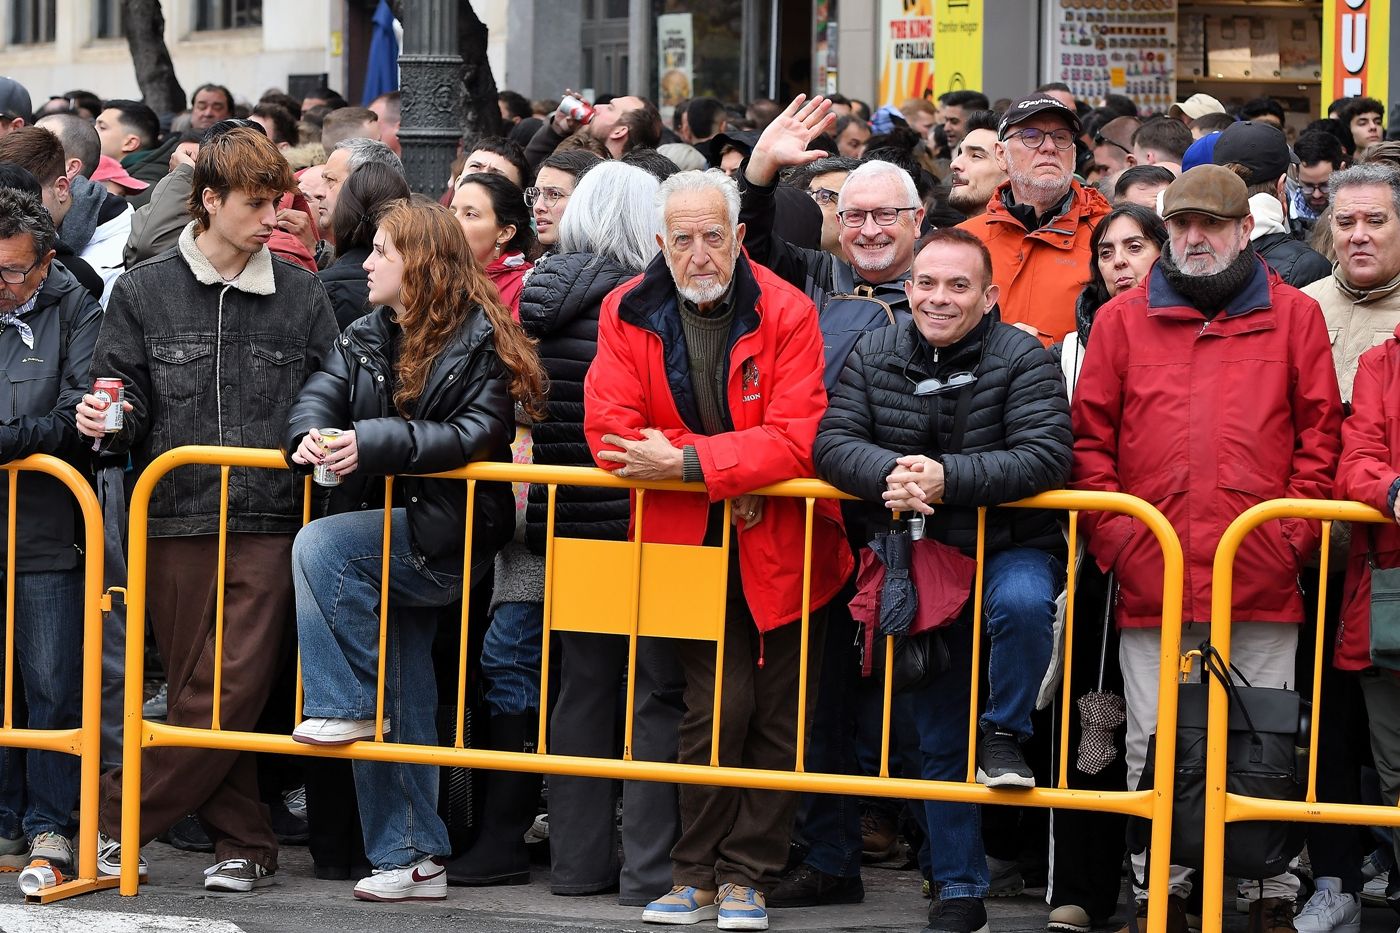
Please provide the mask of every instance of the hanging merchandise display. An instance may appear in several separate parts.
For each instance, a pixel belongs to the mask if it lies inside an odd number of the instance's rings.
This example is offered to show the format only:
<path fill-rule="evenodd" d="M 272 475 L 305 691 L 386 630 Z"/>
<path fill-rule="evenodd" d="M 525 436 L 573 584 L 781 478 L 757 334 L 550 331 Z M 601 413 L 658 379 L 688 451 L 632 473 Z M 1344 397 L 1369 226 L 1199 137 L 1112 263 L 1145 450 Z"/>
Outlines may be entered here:
<path fill-rule="evenodd" d="M 1096 101 L 1111 93 L 1130 96 L 1144 112 L 1165 111 L 1175 99 L 1175 76 L 1174 51 L 1177 41 L 1177 0 L 1056 0 L 1051 5 L 1050 56 L 1051 68 L 1047 80 L 1064 82 L 1082 99 Z"/>

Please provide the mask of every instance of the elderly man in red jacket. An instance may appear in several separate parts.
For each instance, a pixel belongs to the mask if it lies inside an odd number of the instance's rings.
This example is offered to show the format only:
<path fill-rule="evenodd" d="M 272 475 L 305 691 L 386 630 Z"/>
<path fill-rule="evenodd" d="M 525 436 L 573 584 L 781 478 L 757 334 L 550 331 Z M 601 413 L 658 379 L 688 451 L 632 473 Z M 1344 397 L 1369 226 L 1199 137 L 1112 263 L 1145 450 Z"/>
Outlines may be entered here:
<path fill-rule="evenodd" d="M 1248 246 L 1253 223 L 1244 182 L 1222 166 L 1206 165 L 1185 172 L 1163 194 L 1170 244 L 1142 285 L 1111 300 L 1097 315 L 1071 410 L 1076 449 L 1072 484 L 1081 489 L 1121 491 L 1141 497 L 1160 509 L 1174 526 L 1185 549 L 1184 645 L 1192 647 L 1209 637 L 1212 561 L 1223 531 L 1241 512 L 1262 501 L 1278 497 L 1329 498 L 1340 449 L 1341 406 L 1325 322 L 1316 302 L 1282 281 Z M 1290 519 L 1268 523 L 1246 538 L 1235 563 L 1231 660 L 1254 686 L 1295 686 L 1294 658 L 1304 610 L 1298 588 L 1298 570 L 1320 541 L 1316 522 Z M 1151 534 L 1128 517 L 1094 512 L 1083 519 L 1090 549 L 1101 567 L 1118 575 L 1120 655 L 1128 707 L 1127 761 L 1129 787 L 1136 787 L 1156 720 L 1163 558 Z M 1297 879 L 1288 874 L 1249 883 L 1250 931 L 1291 931 Z M 1191 886 L 1188 870 L 1172 866 L 1168 931 L 1186 931 L 1183 901 Z M 1145 856 L 1134 859 L 1141 877 Z"/>
<path fill-rule="evenodd" d="M 643 529 L 647 542 L 713 546 L 721 542 L 724 500 L 732 498 L 738 545 L 731 552 L 725 638 L 719 760 L 723 764 L 786 771 L 795 763 L 800 630 L 803 590 L 805 507 L 800 499 L 753 497 L 751 491 L 784 480 L 813 475 L 812 447 L 827 401 L 822 381 L 823 349 L 814 307 L 807 296 L 743 256 L 738 186 L 723 173 L 689 171 L 670 177 L 660 189 L 662 251 L 641 276 L 615 290 L 602 305 L 597 354 L 585 382 L 585 430 L 598 465 L 635 480 L 682 480 L 704 484 L 705 492 L 649 492 Z M 686 925 L 717 916 L 719 929 L 767 929 L 764 891 L 773 885 L 786 862 L 797 794 L 685 784 L 680 790 L 681 836 L 672 852 L 674 889 L 646 907 L 645 922 Z M 687 682 L 678 760 L 696 765 L 709 763 L 716 656 L 711 643 L 682 642 L 679 653 Z M 849 577 L 853 562 L 834 500 L 818 500 L 812 546 L 812 623 L 821 625 L 823 608 Z M 816 629 L 808 645 L 822 644 Z"/>

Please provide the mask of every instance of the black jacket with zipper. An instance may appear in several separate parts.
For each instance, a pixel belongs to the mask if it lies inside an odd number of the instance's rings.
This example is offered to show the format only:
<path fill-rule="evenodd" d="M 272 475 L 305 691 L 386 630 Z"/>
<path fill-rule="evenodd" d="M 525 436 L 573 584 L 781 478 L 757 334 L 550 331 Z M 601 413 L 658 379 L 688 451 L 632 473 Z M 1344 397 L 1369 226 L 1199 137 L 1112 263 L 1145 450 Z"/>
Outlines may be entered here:
<path fill-rule="evenodd" d="M 413 418 L 404 418 L 393 403 L 395 344 L 403 338 L 389 308 L 378 307 L 352 324 L 337 340 L 321 371 L 312 375 L 288 413 L 284 453 L 294 452 L 311 428 L 354 429 L 360 458 L 357 469 L 329 492 L 329 513 L 384 507 L 382 476 L 395 474 L 394 504 L 406 508 L 413 549 L 434 570 L 462 574 L 467 485 L 463 480 L 426 479 L 408 475 L 448 471 L 482 460 L 509 462 L 514 419 L 508 372 L 495 350 L 493 328 L 484 312 L 475 308 L 434 363 L 420 398 L 413 405 Z M 473 565 L 477 565 L 510 538 L 514 523 L 514 504 L 509 483 L 478 483 L 473 524 Z M 293 468 L 304 473 L 307 467 L 292 463 Z"/>

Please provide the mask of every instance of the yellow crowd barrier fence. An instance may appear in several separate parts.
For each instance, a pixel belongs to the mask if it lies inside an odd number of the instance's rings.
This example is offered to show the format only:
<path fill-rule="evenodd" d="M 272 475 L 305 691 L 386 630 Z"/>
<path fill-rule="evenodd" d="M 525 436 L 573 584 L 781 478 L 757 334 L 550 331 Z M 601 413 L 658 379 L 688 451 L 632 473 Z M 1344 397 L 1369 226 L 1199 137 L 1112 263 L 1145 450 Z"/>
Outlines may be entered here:
<path fill-rule="evenodd" d="M 1062 730 L 1059 772 L 1053 786 L 1013 791 L 988 788 L 974 782 L 979 678 L 972 676 L 966 782 L 896 778 L 889 775 L 893 640 L 886 639 L 881 774 L 869 777 L 808 772 L 804 763 L 806 677 L 798 679 L 797 755 L 792 772 L 719 766 L 717 735 L 708 765 L 632 760 L 633 688 L 629 677 L 623 755 L 617 760 L 554 755 L 547 752 L 548 682 L 542 683 L 537 751 L 507 752 L 466 747 L 464 721 L 467 694 L 470 592 L 463 592 L 455 732 L 452 747 L 384 743 L 384 646 L 391 612 L 381 575 L 379 676 L 375 739 L 337 747 L 301 745 L 287 736 L 224 730 L 219 723 L 217 698 L 209 728 L 174 726 L 142 719 L 144 638 L 143 626 L 131 624 L 127 631 L 121 894 L 136 895 L 142 749 L 162 746 L 232 750 L 622 779 L 722 785 L 762 789 L 1111 811 L 1151 820 L 1153 853 L 1169 852 L 1174 752 L 1172 742 L 1158 750 L 1153 791 L 1076 790 L 1067 786 L 1068 728 Z M 629 670 L 634 670 L 639 636 L 715 641 L 717 660 L 722 658 L 730 524 L 727 502 L 722 547 L 694 547 L 625 541 L 598 541 L 560 537 L 554 532 L 556 495 L 560 485 L 633 490 L 635 525 L 645 527 L 648 491 L 704 491 L 697 483 L 625 481 L 598 469 L 480 462 L 436 477 L 467 482 L 466 562 L 471 558 L 471 515 L 478 482 L 519 482 L 544 485 L 548 488 L 548 542 L 544 599 L 543 679 L 547 678 L 549 633 L 560 631 L 600 633 L 629 638 Z M 1064 661 L 1067 672 L 1073 656 L 1075 559 L 1080 511 L 1108 511 L 1133 516 L 1155 536 L 1164 556 L 1159 729 L 1175 734 L 1183 561 L 1178 536 L 1158 510 L 1131 495 L 1060 490 L 1002 506 L 1066 511 L 1070 557 Z M 279 451 L 218 447 L 184 447 L 162 454 L 138 479 L 130 509 L 128 606 L 132 620 L 145 617 L 148 511 L 155 485 L 174 469 L 193 465 L 220 467 L 222 518 L 227 518 L 230 469 L 287 469 Z M 850 498 L 820 481 L 802 478 L 754 491 L 757 495 L 801 499 L 807 517 L 804 548 L 805 590 L 801 623 L 801 664 L 806 671 L 809 653 L 812 530 L 816 500 Z M 979 510 L 978 565 L 973 596 L 973 668 L 980 666 L 986 508 Z M 1148 890 L 1166 892 L 1170 859 L 1152 859 Z M 1164 930 L 1166 897 L 1151 897 L 1149 930 Z M 223 647 L 224 625 L 222 600 L 216 600 L 215 648 Z M 1065 727 L 1072 707 L 1068 676 L 1063 678 L 1061 708 Z M 222 584 L 228 532 L 223 521 L 219 537 L 219 579 Z M 385 513 L 383 575 L 387 575 L 391 517 Z M 714 692 L 716 732 L 722 695 L 719 683 Z M 311 484 L 306 479 L 306 516 L 309 520 Z M 300 719 L 301 688 L 298 681 L 296 719 Z M 387 502 L 394 478 L 384 479 Z M 605 598 L 610 612 L 595 611 Z M 222 660 L 216 659 L 216 692 Z"/>
<path fill-rule="evenodd" d="M 1226 792 L 1228 694 L 1217 678 L 1210 678 L 1208 732 L 1215 738 L 1208 744 L 1202 877 L 1202 933 L 1220 933 L 1223 923 L 1225 832 L 1227 823 L 1257 820 L 1400 827 L 1400 807 L 1318 802 L 1316 794 L 1317 754 L 1320 729 L 1322 666 L 1330 655 L 1324 644 L 1324 622 L 1331 552 L 1331 526 L 1334 521 L 1386 523 L 1392 520 L 1373 508 L 1354 502 L 1301 499 L 1275 499 L 1257 504 L 1237 517 L 1223 534 L 1213 562 L 1211 642 L 1228 664 L 1230 656 L 1234 561 L 1240 546 L 1249 534 L 1267 522 L 1290 517 L 1322 522 L 1317 602 L 1310 739 L 1306 793 L 1302 801 L 1266 800 Z"/>
<path fill-rule="evenodd" d="M 97 875 L 97 816 L 101 759 L 100 736 L 104 592 L 103 585 L 104 536 L 101 508 L 91 485 L 72 465 L 49 455 L 35 455 L 3 465 L 8 495 L 6 538 L 3 723 L 0 727 L 0 746 L 68 754 L 80 757 L 78 854 L 76 877 L 27 897 L 30 902 L 50 902 L 116 885 L 117 879 Z M 16 585 L 23 582 L 16 575 L 19 480 L 21 473 L 44 474 L 63 484 L 75 498 L 83 525 L 82 544 L 84 556 L 83 629 L 80 725 L 74 729 L 39 730 L 15 727 L 13 713 L 15 667 Z M 37 624 L 35 619 L 22 619 L 20 624 Z"/>

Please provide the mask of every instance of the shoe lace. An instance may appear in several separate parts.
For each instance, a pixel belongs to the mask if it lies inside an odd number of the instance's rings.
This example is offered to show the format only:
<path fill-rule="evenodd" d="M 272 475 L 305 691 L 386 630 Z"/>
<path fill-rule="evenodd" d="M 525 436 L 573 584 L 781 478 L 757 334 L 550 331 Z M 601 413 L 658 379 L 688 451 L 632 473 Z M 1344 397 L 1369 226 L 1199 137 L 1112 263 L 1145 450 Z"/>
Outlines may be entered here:
<path fill-rule="evenodd" d="M 1345 906 L 1344 896 L 1328 888 L 1318 888 L 1299 913 L 1298 917 L 1308 916 L 1312 917 L 1323 916 Z"/>
<path fill-rule="evenodd" d="M 997 732 L 989 735 L 985 741 L 985 750 L 987 758 L 997 761 L 1011 761 L 1019 764 L 1021 757 L 1018 746 L 1014 736 L 1004 733 Z"/>

